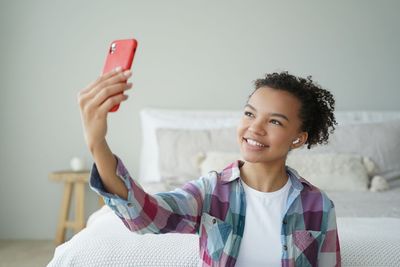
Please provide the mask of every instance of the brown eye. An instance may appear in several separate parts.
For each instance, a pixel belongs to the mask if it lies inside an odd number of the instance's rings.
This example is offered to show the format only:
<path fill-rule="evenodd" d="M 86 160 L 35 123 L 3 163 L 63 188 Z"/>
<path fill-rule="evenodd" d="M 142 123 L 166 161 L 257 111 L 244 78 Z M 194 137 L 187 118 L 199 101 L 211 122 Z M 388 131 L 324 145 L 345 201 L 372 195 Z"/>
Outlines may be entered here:
<path fill-rule="evenodd" d="M 281 125 L 282 125 L 279 121 L 275 120 L 271 120 L 271 122 L 277 122 L 272 124 Z"/>
<path fill-rule="evenodd" d="M 245 110 L 244 115 L 249 117 L 253 115 L 251 112 L 246 111 Z"/>

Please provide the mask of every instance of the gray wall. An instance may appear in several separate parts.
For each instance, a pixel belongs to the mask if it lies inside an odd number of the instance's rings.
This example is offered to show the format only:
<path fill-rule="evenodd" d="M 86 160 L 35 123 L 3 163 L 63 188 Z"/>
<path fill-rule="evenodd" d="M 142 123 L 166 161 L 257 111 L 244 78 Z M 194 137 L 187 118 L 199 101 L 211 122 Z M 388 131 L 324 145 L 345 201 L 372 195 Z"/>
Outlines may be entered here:
<path fill-rule="evenodd" d="M 1 129 L 0 150 L 0 238 L 50 239 L 54 237 L 63 185 L 48 180 L 49 172 L 68 168 L 71 157 L 80 156 L 92 160 L 84 141 L 76 93 L 100 74 L 108 45 L 112 39 L 136 37 L 140 44 L 134 61 L 132 82 L 134 87 L 118 112 L 109 116 L 108 140 L 112 150 L 122 158 L 133 176 L 138 172 L 141 135 L 139 112 L 143 107 L 195 109 L 240 109 L 251 90 L 252 81 L 270 71 L 287 70 L 297 75 L 312 75 L 319 83 L 332 91 L 336 97 L 338 110 L 399 110 L 398 82 L 400 55 L 399 1 L 232 1 L 209 1 L 206 5 L 196 1 L 0 1 L 1 95 L 0 102 Z M 87 215 L 96 209 L 96 196 L 88 189 Z"/>

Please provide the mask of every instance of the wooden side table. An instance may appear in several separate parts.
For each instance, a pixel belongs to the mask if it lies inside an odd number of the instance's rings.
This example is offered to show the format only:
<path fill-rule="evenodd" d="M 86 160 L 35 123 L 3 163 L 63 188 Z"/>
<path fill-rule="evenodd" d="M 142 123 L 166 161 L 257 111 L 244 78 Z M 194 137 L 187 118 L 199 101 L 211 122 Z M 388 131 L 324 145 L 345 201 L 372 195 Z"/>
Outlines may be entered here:
<path fill-rule="evenodd" d="M 64 189 L 63 196 L 57 229 L 56 237 L 54 242 L 58 245 L 65 241 L 65 236 L 67 228 L 73 228 L 75 233 L 78 232 L 85 227 L 84 209 L 85 191 L 85 186 L 88 181 L 90 173 L 89 170 L 74 172 L 76 171 L 59 171 L 50 173 L 49 178 L 51 180 L 60 182 L 64 182 Z M 73 188 L 74 189 L 75 199 L 75 220 L 69 220 L 69 215 L 71 203 L 71 197 Z M 100 205 L 104 204 L 101 197 L 99 197 L 99 203 Z"/>

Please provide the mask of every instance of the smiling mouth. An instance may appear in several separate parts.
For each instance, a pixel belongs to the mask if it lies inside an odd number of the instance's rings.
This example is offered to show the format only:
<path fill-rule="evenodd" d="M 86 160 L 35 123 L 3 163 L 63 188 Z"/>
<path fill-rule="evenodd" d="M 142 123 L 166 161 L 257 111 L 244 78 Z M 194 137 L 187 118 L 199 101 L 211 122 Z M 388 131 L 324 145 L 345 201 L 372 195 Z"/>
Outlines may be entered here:
<path fill-rule="evenodd" d="M 257 147 L 262 148 L 268 147 L 269 146 L 260 143 L 250 138 L 243 138 L 244 141 L 249 145 L 253 147 Z"/>

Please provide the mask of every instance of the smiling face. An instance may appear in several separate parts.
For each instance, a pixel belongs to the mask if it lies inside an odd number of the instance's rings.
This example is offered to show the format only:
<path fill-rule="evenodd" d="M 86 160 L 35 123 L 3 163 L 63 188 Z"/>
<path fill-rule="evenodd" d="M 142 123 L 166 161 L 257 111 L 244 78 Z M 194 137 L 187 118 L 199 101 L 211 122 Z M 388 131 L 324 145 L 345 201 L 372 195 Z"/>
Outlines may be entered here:
<path fill-rule="evenodd" d="M 244 109 L 243 114 L 237 129 L 237 140 L 239 144 L 242 157 L 245 161 L 255 163 L 265 163 L 284 162 L 290 148 L 295 148 L 300 146 L 307 140 L 307 133 L 300 132 L 301 122 L 299 115 L 301 103 L 297 98 L 288 92 L 267 87 L 259 87 L 250 98 Z M 300 137 L 300 142 L 294 145 L 293 141 Z"/>

